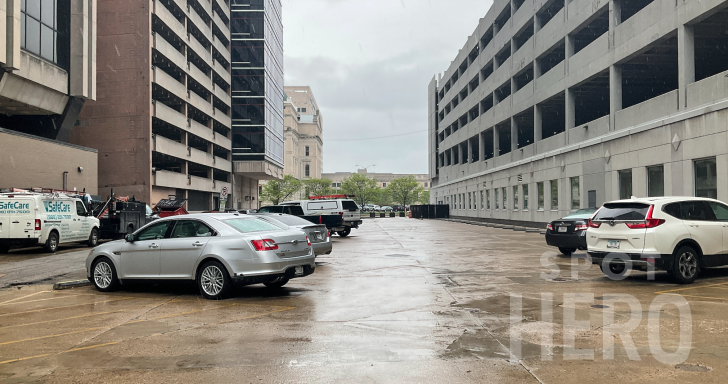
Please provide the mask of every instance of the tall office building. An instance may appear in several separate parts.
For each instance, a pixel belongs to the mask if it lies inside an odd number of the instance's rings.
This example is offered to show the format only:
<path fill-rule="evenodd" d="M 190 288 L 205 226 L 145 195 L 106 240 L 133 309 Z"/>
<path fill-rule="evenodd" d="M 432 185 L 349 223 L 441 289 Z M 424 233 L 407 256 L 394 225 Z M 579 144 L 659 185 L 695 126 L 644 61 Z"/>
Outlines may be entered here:
<path fill-rule="evenodd" d="M 191 211 L 217 209 L 222 188 L 232 189 L 230 63 L 229 0 L 98 0 L 98 99 L 85 104 L 71 142 L 99 149 L 99 193 L 105 197 L 113 189 L 117 195 L 132 195 L 153 205 L 161 199 L 173 195 L 180 199 L 188 199 L 187 209 Z"/>
<path fill-rule="evenodd" d="M 86 190 L 92 193 L 97 193 L 97 151 L 68 143 L 84 102 L 96 98 L 96 0 L 0 0 L 0 87 L 0 189 L 12 187 L 21 188 L 35 187 Z"/>
<path fill-rule="evenodd" d="M 322 177 L 323 167 L 323 118 L 310 86 L 285 86 L 286 100 L 284 104 L 285 148 L 285 175 L 291 175 L 299 180 L 318 179 Z"/>
<path fill-rule="evenodd" d="M 432 180 L 431 201 L 450 205 L 452 215 L 492 221 L 545 222 L 562 217 L 574 209 L 599 206 L 607 201 L 638 196 L 686 195 L 712 197 L 728 201 L 728 36 L 728 0 L 676 2 L 672 0 L 618 1 L 570 0 L 496 0 L 447 70 L 429 84 L 429 173 Z"/>
<path fill-rule="evenodd" d="M 258 204 L 259 188 L 259 180 L 283 179 L 284 167 L 284 112 L 283 43 L 282 8 L 280 0 L 231 0 L 232 96 L 232 153 L 234 180 L 234 207 L 240 209 L 256 208 Z"/>

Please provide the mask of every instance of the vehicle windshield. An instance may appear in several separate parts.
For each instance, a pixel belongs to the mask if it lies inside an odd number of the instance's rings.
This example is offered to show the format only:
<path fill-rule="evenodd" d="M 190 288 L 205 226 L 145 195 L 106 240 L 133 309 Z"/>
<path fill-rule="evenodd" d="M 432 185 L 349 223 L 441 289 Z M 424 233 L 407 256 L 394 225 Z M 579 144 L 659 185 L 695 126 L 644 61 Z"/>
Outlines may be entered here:
<path fill-rule="evenodd" d="M 612 220 L 621 221 L 644 220 L 649 207 L 649 205 L 642 203 L 608 203 L 602 207 L 594 218 L 594 220 Z"/>
<path fill-rule="evenodd" d="M 596 209 L 580 209 L 576 211 L 575 211 L 564 217 L 561 219 L 589 219 L 596 211 Z"/>
<path fill-rule="evenodd" d="M 274 231 L 278 230 L 283 229 L 282 227 L 266 221 L 256 218 L 242 219 L 244 218 L 237 218 L 233 219 L 223 220 L 223 222 L 242 233 L 246 233 L 266 231 Z"/>
<path fill-rule="evenodd" d="M 271 219 L 282 223 L 288 226 L 296 226 L 313 225 L 313 223 L 301 218 L 295 216 L 289 215 L 271 215 L 266 217 Z"/>

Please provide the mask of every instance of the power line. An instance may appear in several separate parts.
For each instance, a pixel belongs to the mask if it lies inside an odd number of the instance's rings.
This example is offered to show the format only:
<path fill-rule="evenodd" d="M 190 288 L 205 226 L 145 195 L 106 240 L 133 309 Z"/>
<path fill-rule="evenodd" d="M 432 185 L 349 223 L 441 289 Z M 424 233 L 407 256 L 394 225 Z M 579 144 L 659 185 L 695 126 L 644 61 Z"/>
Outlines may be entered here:
<path fill-rule="evenodd" d="M 415 134 L 420 133 L 427 132 L 427 130 L 423 130 L 425 131 L 418 131 L 400 134 L 394 135 L 375 137 L 367 138 L 345 139 L 330 139 L 326 140 L 327 142 L 334 141 L 354 141 L 371 140 L 387 138 L 403 136 Z"/>

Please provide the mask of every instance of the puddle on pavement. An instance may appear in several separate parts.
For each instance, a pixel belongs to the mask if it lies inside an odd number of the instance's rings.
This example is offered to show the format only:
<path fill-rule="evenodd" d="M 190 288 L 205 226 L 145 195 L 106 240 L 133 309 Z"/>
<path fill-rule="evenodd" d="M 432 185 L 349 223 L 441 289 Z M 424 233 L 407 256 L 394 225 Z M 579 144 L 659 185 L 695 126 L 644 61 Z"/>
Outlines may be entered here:
<path fill-rule="evenodd" d="M 509 338 L 504 338 L 500 342 L 486 330 L 479 329 L 477 330 L 467 330 L 457 339 L 450 344 L 445 351 L 442 352 L 441 357 L 445 359 L 461 359 L 466 358 L 489 359 L 501 359 L 508 360 L 512 359 L 509 350 Z M 541 356 L 541 346 L 524 341 L 521 341 L 521 358 L 523 359 Z"/>
<path fill-rule="evenodd" d="M 710 367 L 697 364 L 679 364 L 675 366 L 675 369 L 677 369 L 690 372 L 707 372 L 712 371 L 712 368 Z"/>

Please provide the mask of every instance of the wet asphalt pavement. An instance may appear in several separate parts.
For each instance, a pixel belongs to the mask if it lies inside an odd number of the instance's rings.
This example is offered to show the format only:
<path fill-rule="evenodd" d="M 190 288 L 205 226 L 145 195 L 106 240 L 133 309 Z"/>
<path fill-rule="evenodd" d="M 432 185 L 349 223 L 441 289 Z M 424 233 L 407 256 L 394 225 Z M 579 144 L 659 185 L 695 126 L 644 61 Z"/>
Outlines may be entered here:
<path fill-rule="evenodd" d="M 359 383 L 571 383 L 597 382 L 722 383 L 728 368 L 728 270 L 711 270 L 691 286 L 677 286 L 658 271 L 651 282 L 645 272 L 637 272 L 623 281 L 608 280 L 599 269 L 577 258 L 560 257 L 544 244 L 543 235 L 450 222 L 389 218 L 368 220 L 348 238 L 334 237 L 334 253 L 318 258 L 315 275 L 292 281 L 280 291 L 260 286 L 239 287 L 232 298 L 222 301 L 203 301 L 194 286 L 183 284 L 139 285 L 106 295 L 88 287 L 53 292 L 48 284 L 65 276 L 83 275 L 82 261 L 89 250 L 73 250 L 63 255 L 27 255 L 0 259 L 0 283 L 7 286 L 7 277 L 39 283 L 0 289 L 0 382 L 75 382 L 116 383 L 122 382 Z M 623 346 L 624 337 L 610 333 L 611 324 L 629 326 L 629 353 Z M 62 273 L 43 272 L 45 278 L 38 280 L 27 268 L 42 269 L 48 265 Z M 614 357 L 603 355 L 613 341 Z M 681 359 L 665 361 L 681 352 L 686 352 Z"/>

